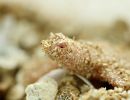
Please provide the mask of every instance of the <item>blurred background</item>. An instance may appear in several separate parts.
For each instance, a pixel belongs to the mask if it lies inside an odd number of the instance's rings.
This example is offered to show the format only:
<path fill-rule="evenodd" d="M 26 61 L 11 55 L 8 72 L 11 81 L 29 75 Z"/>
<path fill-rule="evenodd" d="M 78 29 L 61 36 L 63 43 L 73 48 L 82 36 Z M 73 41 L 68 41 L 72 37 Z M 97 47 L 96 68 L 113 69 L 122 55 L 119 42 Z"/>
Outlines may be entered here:
<path fill-rule="evenodd" d="M 127 58 L 129 61 L 130 55 L 130 12 L 129 14 L 130 8 L 130 1 L 128 0 L 123 1 L 121 0 L 116 1 L 110 0 L 52 0 L 0 0 L 0 100 L 25 100 L 25 95 L 24 90 L 27 85 L 36 81 L 42 76 L 52 70 L 58 67 L 56 63 L 52 61 L 42 52 L 41 47 L 41 43 L 40 45 L 42 39 L 46 39 L 50 32 L 61 32 L 70 37 L 71 38 L 75 37 L 76 41 L 77 40 L 81 39 L 89 41 L 99 41 L 108 42 L 118 48 L 122 52 L 122 56 Z"/>

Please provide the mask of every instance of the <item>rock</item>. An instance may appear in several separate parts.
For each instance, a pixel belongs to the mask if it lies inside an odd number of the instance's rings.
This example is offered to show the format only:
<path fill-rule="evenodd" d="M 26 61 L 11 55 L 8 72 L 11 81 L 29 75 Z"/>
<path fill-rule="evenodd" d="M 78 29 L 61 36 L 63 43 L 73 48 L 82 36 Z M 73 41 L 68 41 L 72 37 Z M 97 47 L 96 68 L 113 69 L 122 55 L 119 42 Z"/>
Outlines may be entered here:
<path fill-rule="evenodd" d="M 27 85 L 35 82 L 41 77 L 45 74 L 54 69 L 57 68 L 57 64 L 51 60 L 44 57 L 43 59 L 35 58 L 35 57 L 31 59 L 26 63 L 24 64 L 22 68 L 18 73 L 16 77 L 17 82 L 24 85 L 25 86 Z"/>
<path fill-rule="evenodd" d="M 11 87 L 11 88 L 8 92 L 6 98 L 8 100 L 21 100 L 23 98 L 25 91 L 24 90 L 24 86 L 20 84 L 16 84 L 15 86 Z"/>
<path fill-rule="evenodd" d="M 54 100 L 58 90 L 58 86 L 57 82 L 53 79 L 48 77 L 44 77 L 46 78 L 43 78 L 43 80 L 39 82 L 32 84 L 28 86 L 27 87 L 25 91 L 26 93 L 26 100 Z"/>

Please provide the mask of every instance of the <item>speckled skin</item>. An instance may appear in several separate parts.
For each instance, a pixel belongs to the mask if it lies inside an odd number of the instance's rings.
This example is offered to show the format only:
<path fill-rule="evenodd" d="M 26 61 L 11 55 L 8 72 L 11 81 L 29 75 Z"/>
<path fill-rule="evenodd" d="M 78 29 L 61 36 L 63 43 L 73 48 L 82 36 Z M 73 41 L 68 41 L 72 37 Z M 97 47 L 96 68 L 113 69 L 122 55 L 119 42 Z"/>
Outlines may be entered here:
<path fill-rule="evenodd" d="M 102 81 L 106 81 L 113 86 L 125 88 L 123 89 L 130 89 L 130 78 L 125 68 L 125 64 L 121 62 L 123 61 L 119 59 L 118 59 L 110 48 L 110 47 L 106 45 L 102 45 L 94 44 L 90 42 L 83 42 L 83 43 L 70 39 L 66 37 L 61 33 L 58 33 L 54 34 L 52 32 L 48 40 L 43 40 L 42 43 L 43 50 L 53 59 L 75 74 L 79 74 L 87 78 L 94 78 L 98 79 Z"/>
<path fill-rule="evenodd" d="M 79 100 L 130 100 L 130 91 L 128 90 L 129 91 L 125 91 L 121 88 L 114 88 L 114 90 L 106 90 L 105 88 L 101 88 L 99 89 L 91 89 L 90 91 L 80 95 Z"/>
<path fill-rule="evenodd" d="M 78 89 L 74 86 L 70 84 L 66 85 L 68 84 L 65 85 L 60 87 L 60 88 L 58 92 L 55 100 L 78 100 L 79 94 L 80 93 Z"/>

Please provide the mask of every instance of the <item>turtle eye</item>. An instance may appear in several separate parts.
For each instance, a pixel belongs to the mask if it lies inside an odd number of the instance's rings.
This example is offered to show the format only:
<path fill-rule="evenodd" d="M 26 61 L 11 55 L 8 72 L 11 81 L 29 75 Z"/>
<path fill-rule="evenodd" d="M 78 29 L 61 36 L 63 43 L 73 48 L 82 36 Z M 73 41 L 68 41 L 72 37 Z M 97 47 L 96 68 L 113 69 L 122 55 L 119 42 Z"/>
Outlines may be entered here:
<path fill-rule="evenodd" d="M 56 45 L 60 48 L 64 48 L 67 47 L 66 43 L 64 42 L 60 43 L 59 43 Z"/>

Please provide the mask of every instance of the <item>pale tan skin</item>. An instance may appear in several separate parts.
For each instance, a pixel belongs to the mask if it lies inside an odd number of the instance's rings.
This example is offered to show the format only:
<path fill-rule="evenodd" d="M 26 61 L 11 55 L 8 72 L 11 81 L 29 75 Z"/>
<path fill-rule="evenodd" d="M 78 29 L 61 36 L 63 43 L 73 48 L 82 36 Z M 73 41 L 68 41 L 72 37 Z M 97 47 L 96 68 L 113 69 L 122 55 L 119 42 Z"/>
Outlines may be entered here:
<path fill-rule="evenodd" d="M 116 57 L 109 47 L 107 49 L 107 45 L 103 46 L 87 42 L 85 43 L 78 42 L 67 37 L 65 37 L 62 33 L 58 33 L 54 34 L 52 32 L 49 38 L 50 39 L 44 40 L 42 41 L 42 45 L 43 49 L 50 57 L 56 61 L 61 64 L 71 72 L 75 73 L 73 74 L 78 74 L 83 76 L 87 78 L 94 78 L 98 79 L 102 81 L 105 81 L 112 85 L 112 86 L 121 87 L 125 89 L 130 89 L 130 79 L 129 74 L 128 74 L 126 69 L 125 68 L 125 64 L 123 64 L 121 60 Z"/>

